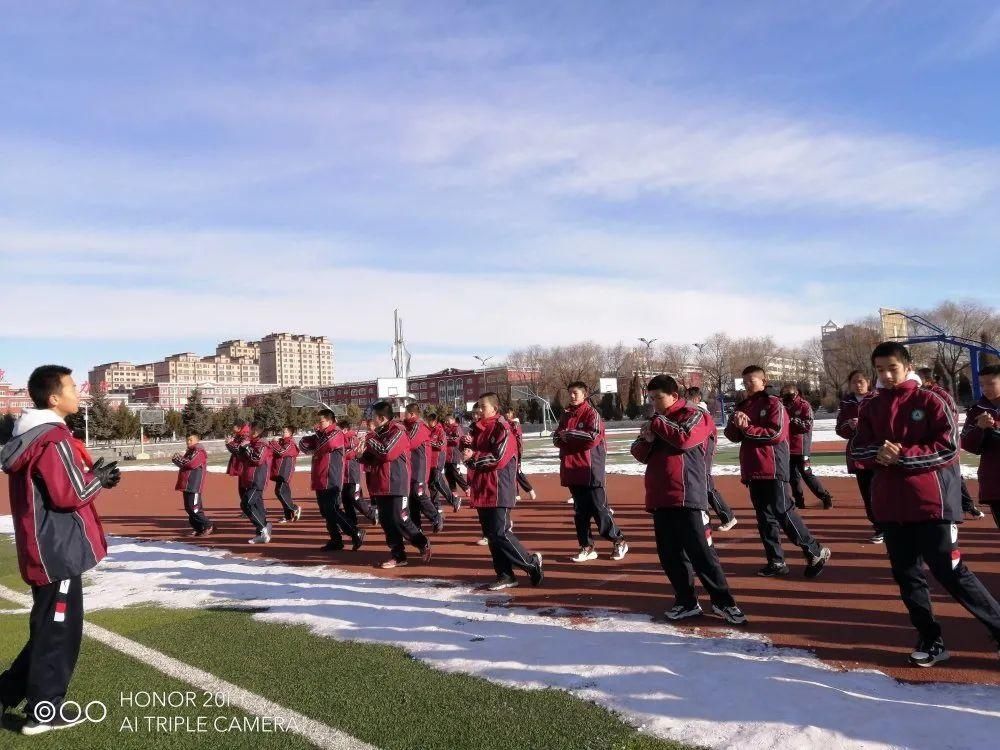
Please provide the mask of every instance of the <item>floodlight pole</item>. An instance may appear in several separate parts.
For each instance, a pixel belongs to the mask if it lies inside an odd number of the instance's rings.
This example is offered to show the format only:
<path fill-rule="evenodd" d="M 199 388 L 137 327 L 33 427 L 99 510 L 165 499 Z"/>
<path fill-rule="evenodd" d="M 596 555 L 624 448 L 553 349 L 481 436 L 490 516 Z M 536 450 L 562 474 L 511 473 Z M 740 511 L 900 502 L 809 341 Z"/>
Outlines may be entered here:
<path fill-rule="evenodd" d="M 84 411 L 85 413 L 84 417 L 85 427 L 85 442 L 84 440 L 85 447 L 90 448 L 89 439 L 89 404 L 83 404 Z"/>

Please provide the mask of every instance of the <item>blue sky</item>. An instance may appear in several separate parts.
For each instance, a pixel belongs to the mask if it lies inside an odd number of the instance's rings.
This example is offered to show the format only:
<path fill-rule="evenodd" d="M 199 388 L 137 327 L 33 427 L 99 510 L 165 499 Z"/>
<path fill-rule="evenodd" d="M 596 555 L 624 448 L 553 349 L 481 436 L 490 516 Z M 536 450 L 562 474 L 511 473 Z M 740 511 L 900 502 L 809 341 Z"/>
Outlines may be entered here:
<path fill-rule="evenodd" d="M 327 334 L 334 340 L 340 381 L 387 373 L 393 307 L 402 311 L 417 371 L 475 364 L 472 354 L 498 354 L 528 343 L 634 340 L 637 335 L 690 343 L 718 329 L 741 335 L 769 333 L 791 345 L 816 334 L 821 323 L 867 315 L 881 306 L 916 308 L 949 298 L 997 299 L 1000 226 L 1000 99 L 1000 9 L 988 3 L 874 2 L 260 3 L 0 2 L 0 264 L 6 305 L 0 320 L 0 367 L 17 384 L 41 361 L 64 361 L 82 372 L 100 361 L 149 358 L 187 349 L 210 354 L 216 341 L 283 330 Z"/>

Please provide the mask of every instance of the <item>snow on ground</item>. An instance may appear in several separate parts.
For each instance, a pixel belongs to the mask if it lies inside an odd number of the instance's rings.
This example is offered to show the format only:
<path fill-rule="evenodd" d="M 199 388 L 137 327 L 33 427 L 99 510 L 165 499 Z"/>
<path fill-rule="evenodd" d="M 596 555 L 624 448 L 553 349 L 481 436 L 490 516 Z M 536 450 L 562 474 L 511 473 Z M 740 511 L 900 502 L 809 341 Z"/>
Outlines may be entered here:
<path fill-rule="evenodd" d="M 244 560 L 226 553 L 182 544 L 112 538 L 109 558 L 89 575 L 85 593 L 88 610 L 149 603 L 170 607 L 239 606 L 253 611 L 263 621 L 304 625 L 320 636 L 397 645 L 439 669 L 464 672 L 522 688 L 560 687 L 619 712 L 635 724 L 656 735 L 714 747 L 746 749 L 785 748 L 828 750 L 905 747 L 920 750 L 991 746 L 1000 730 L 1000 688 L 987 686 L 905 685 L 875 671 L 839 672 L 801 650 L 773 648 L 764 638 L 734 631 L 715 637 L 700 637 L 642 617 L 602 614 L 572 619 L 506 606 L 508 599 L 447 582 L 398 580 L 326 567 L 293 567 L 277 563 Z M 10 517 L 0 518 L 0 530 L 11 531 Z"/>

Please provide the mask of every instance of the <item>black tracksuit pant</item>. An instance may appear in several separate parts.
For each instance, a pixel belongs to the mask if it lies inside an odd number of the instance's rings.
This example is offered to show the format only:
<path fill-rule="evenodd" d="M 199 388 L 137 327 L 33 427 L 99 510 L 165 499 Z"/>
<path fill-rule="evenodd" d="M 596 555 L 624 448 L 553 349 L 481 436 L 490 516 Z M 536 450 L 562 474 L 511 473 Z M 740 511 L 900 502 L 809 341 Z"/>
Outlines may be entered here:
<path fill-rule="evenodd" d="M 294 513 L 296 506 L 293 499 L 290 481 L 280 477 L 275 480 L 275 490 L 276 496 L 282 506 L 285 520 L 290 520 L 294 517 Z"/>
<path fill-rule="evenodd" d="M 203 506 L 201 493 L 191 492 L 183 492 L 183 497 L 184 507 L 187 514 L 189 522 L 193 530 L 197 532 L 201 532 L 213 525 L 211 520 L 205 515 Z"/>
<path fill-rule="evenodd" d="M 483 536 L 487 539 L 495 571 L 498 576 L 513 576 L 515 566 L 527 572 L 534 569 L 532 553 L 527 550 L 511 530 L 510 514 L 512 509 L 504 507 L 482 507 L 477 510 Z"/>
<path fill-rule="evenodd" d="M 975 575 L 965 565 L 960 558 L 957 524 L 927 522 L 911 524 L 883 524 L 885 544 L 894 578 L 899 586 L 901 597 L 909 612 L 911 621 L 923 639 L 932 640 L 941 636 L 941 627 L 932 614 L 930 594 L 923 568 L 923 562 L 946 591 L 986 627 L 995 640 L 1000 641 L 1000 605 Z"/>
<path fill-rule="evenodd" d="M 252 486 L 250 488 L 240 489 L 241 504 L 240 507 L 245 516 L 251 521 L 258 534 L 267 526 L 266 511 L 263 499 L 263 489 Z"/>
<path fill-rule="evenodd" d="M 418 483 L 415 482 L 410 484 L 410 493 L 407 498 L 409 514 L 409 518 L 418 529 L 422 528 L 421 516 L 427 518 L 432 524 L 436 522 L 440 512 L 435 506 L 429 494 L 421 489 Z"/>
<path fill-rule="evenodd" d="M 361 496 L 361 489 L 360 484 L 351 482 L 345 484 L 341 492 L 341 505 L 344 514 L 348 519 L 353 527 L 357 527 L 359 513 L 373 523 L 376 518 L 376 512 L 374 506 Z"/>
<path fill-rule="evenodd" d="M 14 708 L 26 699 L 26 717 L 45 722 L 52 719 L 50 715 L 35 716 L 34 709 L 39 702 L 48 701 L 56 707 L 56 714 L 65 697 L 78 658 L 82 637 L 84 616 L 81 576 L 75 576 L 69 579 L 32 587 L 33 604 L 29 621 L 29 637 L 26 644 L 10 666 L 0 677 L 0 703 Z M 68 716 L 76 716 L 75 712 L 70 710 Z"/>
<path fill-rule="evenodd" d="M 445 502 L 453 506 L 455 505 L 455 498 L 451 488 L 443 476 L 442 469 L 435 467 L 431 469 L 429 483 L 429 487 L 431 495 L 431 499 L 437 509 L 439 507 L 438 498 L 443 498 Z"/>
<path fill-rule="evenodd" d="M 734 517 L 733 511 L 717 489 L 715 485 L 713 476 L 709 475 L 707 479 L 708 485 L 708 502 L 713 511 L 717 516 L 722 524 L 729 523 Z"/>
<path fill-rule="evenodd" d="M 961 481 L 962 507 L 963 513 L 970 513 L 976 506 L 966 482 L 964 478 Z"/>
<path fill-rule="evenodd" d="M 469 485 L 467 481 L 461 474 L 458 469 L 458 464 L 448 462 L 445 466 L 445 474 L 448 485 L 453 493 L 457 486 L 467 493 Z"/>
<path fill-rule="evenodd" d="M 574 519 L 577 536 L 580 547 L 593 547 L 593 539 L 591 535 L 591 523 L 592 519 L 597 525 L 599 534 L 602 538 L 615 542 L 625 537 L 615 523 L 609 509 L 604 486 L 570 486 L 569 489 L 574 500 Z"/>
<path fill-rule="evenodd" d="M 735 602 L 730 592 L 726 577 L 711 539 L 708 513 L 701 510 L 685 508 L 656 509 L 652 514 L 657 551 L 661 565 L 674 590 L 676 603 L 691 607 L 698 602 L 693 580 L 696 574 L 710 596 L 712 603 L 720 607 L 734 606 Z"/>
<path fill-rule="evenodd" d="M 784 563 L 784 556 L 780 536 L 782 530 L 791 542 L 800 548 L 808 559 L 819 555 L 821 548 L 798 513 L 792 501 L 786 494 L 784 482 L 777 480 L 751 480 L 749 484 L 750 497 L 755 510 L 758 528 L 768 562 L 779 565 Z"/>
<path fill-rule="evenodd" d="M 871 483 L 874 476 L 874 471 L 869 469 L 860 469 L 856 471 L 856 479 L 864 505 L 866 515 L 876 533 L 881 533 L 882 529 L 874 517 L 872 511 Z"/>
<path fill-rule="evenodd" d="M 518 458 L 518 462 L 516 480 L 521 489 L 529 493 L 533 491 L 533 487 L 526 475 L 522 472 L 520 458 Z"/>
<path fill-rule="evenodd" d="M 316 492 L 317 503 L 321 515 L 324 519 L 328 533 L 332 542 L 343 544 L 343 535 L 353 538 L 357 535 L 357 523 L 352 523 L 341 502 L 341 496 L 342 488 L 336 486 Z"/>
<path fill-rule="evenodd" d="M 1000 529 L 1000 502 L 994 502 L 989 506 L 991 510 L 994 521 L 998 529 Z"/>
<path fill-rule="evenodd" d="M 790 458 L 789 466 L 790 470 L 790 478 L 789 482 L 793 498 L 797 507 L 804 507 L 805 500 L 802 485 L 803 481 L 813 495 L 820 499 L 825 503 L 829 501 L 831 495 L 822 484 L 812 470 L 807 456 L 792 454 Z"/>
<path fill-rule="evenodd" d="M 421 552 L 426 548 L 429 543 L 426 537 L 410 518 L 408 509 L 407 498 L 400 496 L 373 496 L 373 500 L 378 507 L 380 524 L 385 534 L 386 539 L 392 558 L 398 561 L 403 561 L 407 559 L 405 543 L 409 542 Z"/>

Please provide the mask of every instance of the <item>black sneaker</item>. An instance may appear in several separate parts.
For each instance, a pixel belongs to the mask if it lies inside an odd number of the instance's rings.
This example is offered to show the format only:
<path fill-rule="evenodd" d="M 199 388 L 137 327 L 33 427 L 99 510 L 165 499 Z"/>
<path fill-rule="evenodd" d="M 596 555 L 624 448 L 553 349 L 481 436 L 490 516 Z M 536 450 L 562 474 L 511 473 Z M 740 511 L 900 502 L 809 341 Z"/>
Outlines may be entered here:
<path fill-rule="evenodd" d="M 794 503 L 796 508 L 799 509 L 805 509 L 805 504 L 804 499 L 796 499 Z"/>
<path fill-rule="evenodd" d="M 542 556 L 538 553 L 533 553 L 530 558 L 534 561 L 534 567 L 529 571 L 530 581 L 533 586 L 538 586 L 543 581 L 544 577 Z"/>
<path fill-rule="evenodd" d="M 969 516 L 975 519 L 980 519 L 985 517 L 985 513 L 979 508 L 973 504 L 967 512 Z"/>
<path fill-rule="evenodd" d="M 747 618 L 740 608 L 736 604 L 726 607 L 722 607 L 713 604 L 713 612 L 724 619 L 729 623 L 735 625 L 743 625 L 748 622 Z"/>
<path fill-rule="evenodd" d="M 439 511 L 433 522 L 432 528 L 432 532 L 436 534 L 441 532 L 444 528 L 444 515 Z"/>
<path fill-rule="evenodd" d="M 519 586 L 517 581 L 512 575 L 504 575 L 498 577 L 495 581 L 487 585 L 487 589 L 491 591 L 498 591 Z"/>
<path fill-rule="evenodd" d="M 669 620 L 675 621 L 699 616 L 703 614 L 703 610 L 697 602 L 693 604 L 676 604 L 669 609 L 664 613 L 665 617 Z"/>
<path fill-rule="evenodd" d="M 832 496 L 826 495 L 821 498 L 822 504 L 824 510 L 830 510 L 833 506 L 833 501 Z"/>
<path fill-rule="evenodd" d="M 873 544 L 884 544 L 884 532 L 877 532 L 872 535 L 869 541 Z"/>
<path fill-rule="evenodd" d="M 920 639 L 916 647 L 909 657 L 910 662 L 915 665 L 923 667 L 929 667 L 939 662 L 950 658 L 949 654 L 946 650 L 942 638 L 938 637 L 932 641 L 923 639 Z"/>
<path fill-rule="evenodd" d="M 451 503 L 453 510 L 453 512 L 457 512 L 461 509 L 462 505 L 462 498 L 457 495 L 453 495 L 453 499 Z"/>
<path fill-rule="evenodd" d="M 775 564 L 770 562 L 758 571 L 757 575 L 761 577 L 778 577 L 787 576 L 789 573 L 789 567 L 785 564 Z"/>
<path fill-rule="evenodd" d="M 68 721 L 57 715 L 47 722 L 40 722 L 30 718 L 21 728 L 21 735 L 32 736 L 42 734 L 51 731 L 72 728 L 81 724 L 86 723 L 79 720 L 72 721 Z"/>
<path fill-rule="evenodd" d="M 831 551 L 828 547 L 823 547 L 818 555 L 810 559 L 804 573 L 805 578 L 815 578 L 820 574 L 831 556 Z"/>
<path fill-rule="evenodd" d="M 356 534 L 352 538 L 352 550 L 355 551 L 359 550 L 363 544 L 366 534 L 366 530 L 358 528 Z"/>
<path fill-rule="evenodd" d="M 321 547 L 321 551 L 331 552 L 336 551 L 342 551 L 345 547 L 344 543 L 331 540 Z"/>

